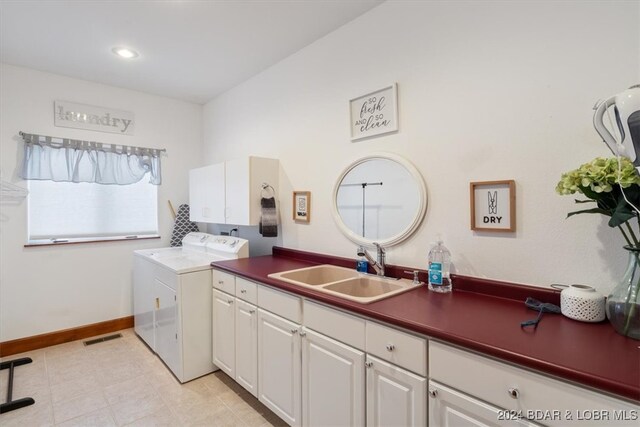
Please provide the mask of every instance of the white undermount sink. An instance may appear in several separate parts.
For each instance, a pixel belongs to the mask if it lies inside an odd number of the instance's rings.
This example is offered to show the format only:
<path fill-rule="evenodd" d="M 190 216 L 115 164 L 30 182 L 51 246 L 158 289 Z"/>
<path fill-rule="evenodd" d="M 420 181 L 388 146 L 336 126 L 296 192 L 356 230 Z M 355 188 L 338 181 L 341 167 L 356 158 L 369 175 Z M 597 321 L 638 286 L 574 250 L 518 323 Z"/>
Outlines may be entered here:
<path fill-rule="evenodd" d="M 383 277 L 360 273 L 352 269 L 331 265 L 320 265 L 309 267 L 270 274 L 269 277 L 300 286 L 314 289 L 318 291 L 365 304 L 380 300 L 413 289 L 420 285 L 408 280 Z"/>

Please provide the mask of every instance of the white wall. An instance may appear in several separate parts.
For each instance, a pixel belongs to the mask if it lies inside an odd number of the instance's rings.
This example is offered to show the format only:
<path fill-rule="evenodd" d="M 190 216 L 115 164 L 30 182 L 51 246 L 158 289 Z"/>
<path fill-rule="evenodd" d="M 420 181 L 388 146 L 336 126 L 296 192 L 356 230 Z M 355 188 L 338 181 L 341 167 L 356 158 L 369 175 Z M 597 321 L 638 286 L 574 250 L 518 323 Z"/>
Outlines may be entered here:
<path fill-rule="evenodd" d="M 388 263 L 425 268 L 429 244 L 441 232 L 459 273 L 543 286 L 553 283 L 584 283 L 607 291 L 621 275 L 626 262 L 622 237 L 599 216 L 564 217 L 575 207 L 571 197 L 560 197 L 553 192 L 561 173 L 595 157 L 611 155 L 592 128 L 592 107 L 596 100 L 618 92 L 640 81 L 640 5 L 636 2 L 461 2 L 389 1 L 207 104 L 204 110 L 205 159 L 210 163 L 250 154 L 281 159 L 280 195 L 284 246 L 356 258 L 355 246 L 339 233 L 330 213 L 332 188 L 341 171 L 356 158 L 375 151 L 391 151 L 410 159 L 424 176 L 428 187 L 429 205 L 424 224 L 410 240 L 388 250 Z M 469 224 L 469 182 L 514 178 L 517 184 L 517 232 L 510 234 L 473 233 Z M 348 100 L 391 83 L 399 83 L 399 133 L 356 143 L 349 142 Z M 295 224 L 291 219 L 291 193 L 294 189 L 312 191 L 312 224 Z"/>
<path fill-rule="evenodd" d="M 18 131 L 56 136 L 101 141 L 107 143 L 166 148 L 168 154 L 162 158 L 163 183 L 159 188 L 159 226 L 162 240 L 130 241 L 33 248 L 24 248 L 27 236 L 27 200 L 17 205 L 1 204 L 0 220 L 0 342 L 132 315 L 132 288 L 131 284 L 132 250 L 168 245 L 173 223 L 166 202 L 170 200 L 177 206 L 188 201 L 188 169 L 201 165 L 202 107 L 198 105 L 3 64 L 0 69 L 0 148 L 3 179 L 27 187 L 17 176 L 17 161 L 20 157 L 22 147 L 18 137 Z M 53 127 L 53 100 L 64 100 L 134 112 L 136 123 L 135 136 L 129 136 Z"/>

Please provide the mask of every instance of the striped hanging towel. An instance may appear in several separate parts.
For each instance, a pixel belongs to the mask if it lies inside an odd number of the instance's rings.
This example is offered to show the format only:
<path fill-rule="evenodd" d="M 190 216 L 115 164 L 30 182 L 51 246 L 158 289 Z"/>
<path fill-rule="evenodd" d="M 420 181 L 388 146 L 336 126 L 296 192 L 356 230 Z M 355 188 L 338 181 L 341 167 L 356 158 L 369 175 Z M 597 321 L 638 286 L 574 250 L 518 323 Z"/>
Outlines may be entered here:
<path fill-rule="evenodd" d="M 259 230 L 260 234 L 264 237 L 277 237 L 278 233 L 277 226 L 277 219 L 276 202 L 274 197 L 270 197 L 266 198 L 264 196 L 261 200 L 261 216 L 259 226 Z"/>

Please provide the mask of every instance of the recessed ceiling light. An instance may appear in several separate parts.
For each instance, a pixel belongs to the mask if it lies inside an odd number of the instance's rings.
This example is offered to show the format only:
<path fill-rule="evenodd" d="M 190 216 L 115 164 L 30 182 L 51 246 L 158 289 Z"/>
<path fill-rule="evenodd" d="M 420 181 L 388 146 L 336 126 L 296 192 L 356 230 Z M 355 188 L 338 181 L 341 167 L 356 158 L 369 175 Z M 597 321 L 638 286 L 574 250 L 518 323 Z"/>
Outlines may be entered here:
<path fill-rule="evenodd" d="M 132 59 L 138 57 L 138 53 L 130 49 L 122 47 L 114 47 L 112 50 L 113 53 L 122 58 L 128 59 Z"/>

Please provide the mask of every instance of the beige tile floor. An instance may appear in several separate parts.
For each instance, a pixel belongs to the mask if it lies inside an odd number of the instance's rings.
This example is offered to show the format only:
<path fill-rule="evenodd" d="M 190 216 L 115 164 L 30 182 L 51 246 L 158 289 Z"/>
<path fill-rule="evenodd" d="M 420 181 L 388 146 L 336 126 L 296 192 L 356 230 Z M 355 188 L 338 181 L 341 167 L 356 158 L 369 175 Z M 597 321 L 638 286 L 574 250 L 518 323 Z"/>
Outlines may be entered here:
<path fill-rule="evenodd" d="M 13 398 L 30 397 L 35 399 L 34 405 L 0 415 L 1 427 L 20 426 L 236 426 L 285 426 L 284 422 L 242 388 L 220 371 L 181 385 L 164 365 L 134 333 L 132 329 L 121 331 L 122 338 L 85 347 L 82 340 L 2 358 L 8 360 L 31 356 L 33 363 L 15 368 Z M 6 402 L 8 371 L 3 369 L 0 373 L 0 401 Z"/>

